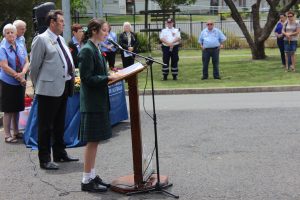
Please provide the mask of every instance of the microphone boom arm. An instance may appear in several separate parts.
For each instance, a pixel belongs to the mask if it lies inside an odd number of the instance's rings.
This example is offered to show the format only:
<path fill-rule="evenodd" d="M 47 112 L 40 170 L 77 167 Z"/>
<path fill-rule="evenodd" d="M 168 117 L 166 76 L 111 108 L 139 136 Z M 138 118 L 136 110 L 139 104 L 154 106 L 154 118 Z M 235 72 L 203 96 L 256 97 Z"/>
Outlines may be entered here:
<path fill-rule="evenodd" d="M 133 52 L 127 50 L 123 48 L 121 48 L 123 47 L 114 41 L 110 39 L 108 39 L 109 42 L 113 44 L 113 45 L 121 50 L 126 52 L 129 53 L 133 54 L 135 56 L 143 58 L 146 60 L 146 64 L 148 65 L 154 63 L 161 64 L 159 65 L 165 66 L 167 65 L 163 63 L 155 60 L 151 57 L 147 57 Z"/>

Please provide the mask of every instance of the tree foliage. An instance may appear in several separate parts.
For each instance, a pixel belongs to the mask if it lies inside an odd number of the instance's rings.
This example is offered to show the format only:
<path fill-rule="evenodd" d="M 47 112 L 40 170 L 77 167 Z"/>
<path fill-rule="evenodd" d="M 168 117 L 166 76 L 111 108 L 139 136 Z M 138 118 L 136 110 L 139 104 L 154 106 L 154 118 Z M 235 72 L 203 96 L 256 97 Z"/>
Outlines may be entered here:
<path fill-rule="evenodd" d="M 279 19 L 279 14 L 287 12 L 293 6 L 297 3 L 297 0 L 290 0 L 284 4 L 282 0 L 266 0 L 270 7 L 267 17 L 267 20 L 264 26 L 261 26 L 260 19 L 260 12 L 259 7 L 260 9 L 261 0 L 256 0 L 256 2 L 251 6 L 252 22 L 254 33 L 252 36 L 249 30 L 248 30 L 240 13 L 235 5 L 233 0 L 224 0 L 226 4 L 227 4 L 231 11 L 231 15 L 238 25 L 243 33 L 251 49 L 253 59 L 264 59 L 266 58 L 264 42 L 268 39 L 274 28 Z"/>
<path fill-rule="evenodd" d="M 33 15 L 32 17 L 33 8 L 38 5 L 45 2 L 55 2 L 56 8 L 57 9 L 61 9 L 62 4 L 61 0 L 46 0 L 48 1 L 42 0 L 3 0 L 2 2 L 1 0 L 0 13 L 0 35 L 2 35 L 2 30 L 4 26 L 8 23 L 13 23 L 14 20 L 19 19 L 20 19 L 26 22 L 27 26 L 27 30 L 25 34 L 25 38 L 27 39 L 27 47 L 31 43 L 31 39 L 33 35 Z M 87 3 L 89 3 L 89 0 L 70 0 L 71 4 L 71 10 L 74 11 L 74 10 L 81 11 L 85 11 Z"/>
<path fill-rule="evenodd" d="M 90 3 L 90 1 L 88 0 L 72 0 L 70 1 L 71 5 L 71 13 L 73 13 L 75 11 L 81 12 L 85 12 L 87 8 L 86 9 L 86 5 Z"/>
<path fill-rule="evenodd" d="M 173 8 L 178 6 L 179 5 L 190 5 L 195 3 L 197 1 L 195 0 L 154 0 L 155 3 L 156 1 L 159 5 L 161 9 L 165 10 Z"/>

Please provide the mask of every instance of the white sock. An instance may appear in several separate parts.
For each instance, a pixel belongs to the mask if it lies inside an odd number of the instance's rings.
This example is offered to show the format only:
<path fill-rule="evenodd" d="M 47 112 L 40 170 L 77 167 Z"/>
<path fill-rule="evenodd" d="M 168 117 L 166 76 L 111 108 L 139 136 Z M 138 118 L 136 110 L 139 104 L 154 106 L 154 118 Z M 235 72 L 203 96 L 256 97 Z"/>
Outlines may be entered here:
<path fill-rule="evenodd" d="M 91 176 L 90 176 L 93 180 L 96 176 L 95 168 L 92 168 L 91 171 Z"/>
<path fill-rule="evenodd" d="M 86 184 L 90 182 L 91 178 L 91 173 L 87 173 L 83 172 L 83 174 L 82 183 Z"/>

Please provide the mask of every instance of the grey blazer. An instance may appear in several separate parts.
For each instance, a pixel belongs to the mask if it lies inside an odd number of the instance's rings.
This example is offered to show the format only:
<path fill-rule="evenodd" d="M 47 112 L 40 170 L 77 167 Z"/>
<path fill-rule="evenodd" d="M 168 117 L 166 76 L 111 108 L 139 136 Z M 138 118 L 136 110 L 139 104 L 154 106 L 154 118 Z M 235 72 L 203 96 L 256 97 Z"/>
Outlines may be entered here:
<path fill-rule="evenodd" d="M 46 30 L 45 32 L 35 37 L 33 40 L 31 48 L 31 59 L 29 67 L 30 73 L 30 77 L 34 86 L 36 94 L 41 95 L 57 97 L 62 95 L 64 91 L 65 87 L 65 67 L 63 54 L 59 46 L 58 42 L 51 37 L 50 31 Z M 74 68 L 73 60 L 68 47 L 64 48 L 67 52 Z M 65 41 L 63 37 L 59 36 L 61 41 L 65 46 Z"/>

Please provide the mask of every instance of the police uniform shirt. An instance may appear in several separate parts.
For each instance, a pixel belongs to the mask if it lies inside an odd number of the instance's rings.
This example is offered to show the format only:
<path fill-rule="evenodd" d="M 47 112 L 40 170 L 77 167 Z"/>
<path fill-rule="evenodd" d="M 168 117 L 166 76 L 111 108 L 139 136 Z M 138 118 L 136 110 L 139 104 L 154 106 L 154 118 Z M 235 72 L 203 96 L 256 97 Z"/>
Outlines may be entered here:
<path fill-rule="evenodd" d="M 174 43 L 172 42 L 177 38 L 181 38 L 180 33 L 181 32 L 177 29 L 173 27 L 171 28 L 166 27 L 166 28 L 161 31 L 160 35 L 160 39 L 164 39 L 166 41 L 170 43 Z M 179 41 L 177 41 L 177 42 L 172 45 L 178 45 L 179 43 Z M 169 46 L 167 45 L 163 43 L 164 46 Z"/>

